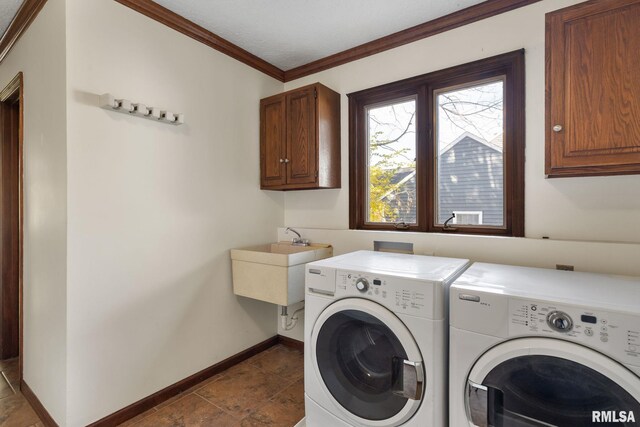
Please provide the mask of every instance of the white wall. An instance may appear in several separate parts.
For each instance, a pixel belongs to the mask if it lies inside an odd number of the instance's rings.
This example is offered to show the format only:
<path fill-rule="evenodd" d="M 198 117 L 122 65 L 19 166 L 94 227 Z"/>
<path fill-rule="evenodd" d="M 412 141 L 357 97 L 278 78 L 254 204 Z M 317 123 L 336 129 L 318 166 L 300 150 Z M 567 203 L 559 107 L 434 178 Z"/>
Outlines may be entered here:
<path fill-rule="evenodd" d="M 283 225 L 283 193 L 259 190 L 259 99 L 283 90 L 283 84 L 111 0 L 68 0 L 68 158 L 69 176 L 68 231 L 69 371 L 68 426 L 80 426 L 96 420 L 276 334 L 276 315 L 273 305 L 235 296 L 232 292 L 229 248 L 274 241 L 277 227 Z M 186 113 L 186 125 L 175 127 L 98 109 L 98 94 L 106 93 Z"/>
<path fill-rule="evenodd" d="M 0 89 L 4 88 L 20 70 L 24 73 L 24 299 L 24 379 L 59 424 L 65 424 L 66 362 L 66 222 L 67 200 L 66 120 L 65 99 L 66 88 L 65 67 L 65 0 L 49 0 L 35 20 L 0 65 Z"/>
<path fill-rule="evenodd" d="M 544 169 L 545 13 L 580 2 L 576 0 L 546 0 L 519 9 L 291 82 L 285 84 L 286 90 L 319 81 L 342 94 L 342 188 L 338 190 L 288 192 L 285 196 L 285 225 L 297 228 L 313 241 L 334 244 L 335 255 L 360 249 L 372 249 L 374 240 L 414 242 L 416 253 L 468 258 L 481 261 L 554 268 L 556 263 L 574 265 L 577 270 L 607 273 L 640 275 L 640 228 L 638 221 L 640 210 L 640 175 L 584 178 L 544 179 Z M 348 93 L 522 48 L 526 49 L 526 145 L 525 188 L 525 239 L 396 232 L 369 232 L 348 230 Z M 298 339 L 303 339 L 303 324 L 293 330 L 279 333 Z M 280 229 L 280 238 L 288 238 Z M 553 240 L 541 240 L 546 235 Z"/>
<path fill-rule="evenodd" d="M 558 239 L 597 241 L 640 242 L 640 227 L 637 222 L 640 209 L 640 175 L 607 177 L 544 179 L 544 89 L 545 13 L 580 2 L 575 0 L 546 0 L 519 9 L 452 30 L 426 39 L 287 83 L 285 89 L 292 89 L 318 80 L 342 94 L 342 189 L 300 192 L 288 192 L 285 196 L 285 225 L 290 226 L 336 229 L 348 229 L 348 104 L 346 94 L 356 91 L 522 48 L 526 49 L 526 137 L 525 198 L 525 232 L 527 237 L 537 238 L 547 236 Z"/>

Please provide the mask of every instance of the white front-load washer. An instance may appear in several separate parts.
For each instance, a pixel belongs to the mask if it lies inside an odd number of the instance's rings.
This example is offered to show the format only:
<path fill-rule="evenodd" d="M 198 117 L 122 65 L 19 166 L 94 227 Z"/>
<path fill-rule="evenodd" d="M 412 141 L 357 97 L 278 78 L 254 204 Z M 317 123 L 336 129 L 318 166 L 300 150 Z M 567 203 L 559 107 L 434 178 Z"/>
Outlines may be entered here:
<path fill-rule="evenodd" d="M 593 426 L 640 426 L 640 279 L 584 273 L 476 263 L 457 279 L 451 287 L 450 300 L 450 427 L 489 426 L 502 427 L 547 426 L 571 427 Z"/>
<path fill-rule="evenodd" d="M 360 426 L 383 426 L 442 427 L 446 426 L 447 328 L 446 314 L 448 286 L 468 266 L 469 260 L 365 251 L 360 251 L 311 263 L 306 265 L 305 326 L 305 401 L 306 423 L 307 427 Z"/>

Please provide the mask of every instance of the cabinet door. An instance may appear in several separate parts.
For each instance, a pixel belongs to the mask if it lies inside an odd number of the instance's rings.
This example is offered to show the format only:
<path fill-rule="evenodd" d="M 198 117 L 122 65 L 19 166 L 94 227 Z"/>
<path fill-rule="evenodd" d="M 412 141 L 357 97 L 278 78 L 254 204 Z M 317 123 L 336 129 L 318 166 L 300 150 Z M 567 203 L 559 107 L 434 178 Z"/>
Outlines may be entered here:
<path fill-rule="evenodd" d="M 640 0 L 603 0 L 583 3 L 547 15 L 547 97 L 546 174 L 550 176 L 571 176 L 640 173 L 640 54 Z"/>
<path fill-rule="evenodd" d="M 262 100 L 260 106 L 260 121 L 261 125 L 260 148 L 261 188 L 275 187 L 286 184 L 286 165 L 284 161 L 286 156 L 285 96 L 273 97 Z"/>
<path fill-rule="evenodd" d="M 317 182 L 317 151 L 315 87 L 309 87 L 290 92 L 286 95 L 287 113 L 287 184 L 311 184 Z"/>

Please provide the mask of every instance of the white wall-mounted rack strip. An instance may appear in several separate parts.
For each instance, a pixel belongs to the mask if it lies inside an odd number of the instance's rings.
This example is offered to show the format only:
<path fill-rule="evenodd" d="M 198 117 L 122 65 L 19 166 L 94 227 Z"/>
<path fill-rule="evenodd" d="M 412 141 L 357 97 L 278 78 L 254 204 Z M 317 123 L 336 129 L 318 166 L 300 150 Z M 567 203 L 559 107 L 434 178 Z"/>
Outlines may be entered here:
<path fill-rule="evenodd" d="M 117 99 L 112 95 L 108 93 L 100 95 L 99 106 L 104 109 L 160 122 L 175 125 L 180 125 L 184 124 L 184 114 L 180 113 L 176 113 L 166 110 L 162 110 L 155 107 L 149 107 L 144 104 L 138 103 L 133 103 L 126 99 Z"/>

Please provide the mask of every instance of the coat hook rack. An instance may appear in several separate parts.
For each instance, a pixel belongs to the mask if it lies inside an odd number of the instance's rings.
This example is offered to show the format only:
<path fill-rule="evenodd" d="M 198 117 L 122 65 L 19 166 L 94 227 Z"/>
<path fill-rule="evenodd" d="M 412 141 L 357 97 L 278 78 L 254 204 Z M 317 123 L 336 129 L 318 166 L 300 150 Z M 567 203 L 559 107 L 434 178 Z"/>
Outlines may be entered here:
<path fill-rule="evenodd" d="M 180 113 L 176 113 L 166 110 L 161 110 L 155 107 L 150 107 L 140 103 L 133 103 L 126 99 L 116 99 L 113 95 L 106 93 L 100 96 L 99 104 L 100 108 L 126 114 L 174 125 L 180 125 L 184 124 L 184 114 Z"/>

